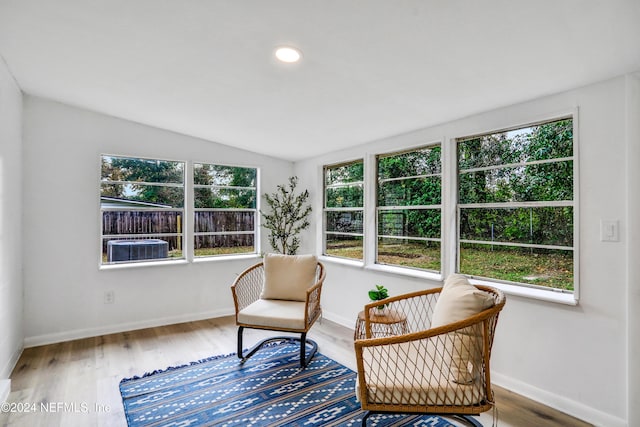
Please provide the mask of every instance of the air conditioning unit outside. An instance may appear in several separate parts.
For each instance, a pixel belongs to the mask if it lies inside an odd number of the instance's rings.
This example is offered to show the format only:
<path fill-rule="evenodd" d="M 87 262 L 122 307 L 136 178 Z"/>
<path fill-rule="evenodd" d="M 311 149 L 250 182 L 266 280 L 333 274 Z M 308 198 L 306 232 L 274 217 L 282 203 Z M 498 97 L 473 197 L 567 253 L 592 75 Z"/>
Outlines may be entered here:
<path fill-rule="evenodd" d="M 107 262 L 113 262 L 160 259 L 168 257 L 168 242 L 158 239 L 146 239 L 144 240 L 116 240 L 107 242 Z"/>

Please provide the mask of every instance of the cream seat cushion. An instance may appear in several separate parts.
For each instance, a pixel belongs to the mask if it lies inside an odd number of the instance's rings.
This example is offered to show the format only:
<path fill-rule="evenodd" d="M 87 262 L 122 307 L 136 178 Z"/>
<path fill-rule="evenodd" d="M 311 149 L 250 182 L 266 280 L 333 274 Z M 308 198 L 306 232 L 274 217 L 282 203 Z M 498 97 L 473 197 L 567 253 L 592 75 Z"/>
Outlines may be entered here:
<path fill-rule="evenodd" d="M 363 348 L 363 357 L 368 402 L 374 404 L 386 404 L 435 406 L 446 405 L 466 406 L 478 404 L 485 400 L 485 394 L 481 379 L 477 378 L 468 384 L 461 384 L 449 381 L 449 368 L 441 363 L 440 358 L 433 339 L 425 339 L 395 344 Z M 356 396 L 360 397 L 361 392 L 358 381 L 356 381 Z"/>
<path fill-rule="evenodd" d="M 258 300 L 246 307 L 237 314 L 237 321 L 240 323 L 280 329 L 284 328 L 301 330 L 305 328 L 305 302 L 294 301 L 258 299 Z"/>
<path fill-rule="evenodd" d="M 491 295 L 478 289 L 469 283 L 466 277 L 460 274 L 451 274 L 446 280 L 435 306 L 431 324 L 432 328 L 442 326 L 466 319 L 494 305 L 494 300 Z M 477 326 L 464 329 L 456 333 L 452 340 L 447 340 L 453 344 L 444 353 L 451 360 L 447 360 L 451 365 L 452 380 L 459 383 L 469 383 L 473 381 L 482 362 L 482 342 L 481 329 Z"/>
<path fill-rule="evenodd" d="M 262 291 L 260 297 L 263 299 L 273 299 L 295 301 L 306 301 L 306 291 L 314 285 L 316 279 L 317 259 L 315 255 L 292 255 L 266 254 L 264 258 L 264 279 Z"/>

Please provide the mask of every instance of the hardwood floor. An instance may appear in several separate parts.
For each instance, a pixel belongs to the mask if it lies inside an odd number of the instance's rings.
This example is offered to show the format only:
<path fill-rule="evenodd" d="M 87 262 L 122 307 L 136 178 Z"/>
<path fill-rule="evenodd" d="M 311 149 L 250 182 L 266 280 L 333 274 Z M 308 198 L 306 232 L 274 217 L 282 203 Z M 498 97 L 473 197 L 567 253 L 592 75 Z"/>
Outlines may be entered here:
<path fill-rule="evenodd" d="M 0 426 L 126 426 L 118 385 L 122 378 L 141 375 L 146 372 L 184 364 L 214 355 L 235 352 L 236 328 L 232 317 L 219 318 L 114 334 L 25 349 L 12 374 L 11 392 L 0 416 Z M 506 427 L 584 426 L 588 424 L 498 387 L 494 387 L 499 415 L 498 425 Z M 313 327 L 309 335 L 317 342 L 322 353 L 355 370 L 353 346 L 353 330 L 324 320 Z M 250 345 L 269 332 L 245 330 L 245 344 Z M 490 412 L 481 415 L 480 419 L 484 426 L 492 426 L 492 416 Z"/>

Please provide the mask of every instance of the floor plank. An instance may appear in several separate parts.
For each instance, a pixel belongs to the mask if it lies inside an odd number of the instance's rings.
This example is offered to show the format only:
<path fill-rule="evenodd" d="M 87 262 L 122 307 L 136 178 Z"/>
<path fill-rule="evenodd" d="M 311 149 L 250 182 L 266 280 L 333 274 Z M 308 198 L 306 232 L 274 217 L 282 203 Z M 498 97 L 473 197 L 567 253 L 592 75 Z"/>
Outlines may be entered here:
<path fill-rule="evenodd" d="M 36 426 L 57 427 L 94 426 L 117 427 L 126 425 L 118 384 L 121 379 L 172 366 L 178 366 L 214 355 L 234 353 L 236 349 L 236 328 L 232 317 L 219 318 L 126 332 L 25 349 L 11 375 L 12 387 L 8 402 L 21 411 L 0 413 L 0 425 L 17 427 Z M 582 427 L 588 424 L 501 388 L 495 387 L 500 427 L 554 427 Z M 352 369 L 356 370 L 353 346 L 353 330 L 323 319 L 313 327 L 309 336 L 317 342 L 322 353 Z M 263 337 L 268 336 L 269 332 L 246 329 L 244 341 L 245 347 L 249 347 Z M 486 426 L 492 426 L 492 413 L 481 414 L 480 421 Z"/>

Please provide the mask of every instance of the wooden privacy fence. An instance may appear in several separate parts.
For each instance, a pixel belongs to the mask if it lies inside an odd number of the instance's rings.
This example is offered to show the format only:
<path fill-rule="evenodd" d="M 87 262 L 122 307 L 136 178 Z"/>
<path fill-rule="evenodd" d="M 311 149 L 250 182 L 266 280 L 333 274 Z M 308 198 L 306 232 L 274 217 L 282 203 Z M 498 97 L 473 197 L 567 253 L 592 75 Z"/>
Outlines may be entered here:
<path fill-rule="evenodd" d="M 107 240 L 138 240 L 154 238 L 159 238 L 169 243 L 169 251 L 177 249 L 181 249 L 181 236 L 175 236 L 175 234 L 182 234 L 182 212 L 170 211 L 103 211 L 102 220 L 103 236 L 115 236 Z M 103 241 L 103 250 L 106 250 L 107 241 Z M 125 237 L 125 235 L 140 235 L 140 237 Z M 173 236 L 162 234 L 173 234 Z M 116 237 L 122 235 L 124 237 Z"/>
<path fill-rule="evenodd" d="M 183 225 L 182 212 L 170 211 L 103 211 L 102 220 L 103 236 L 113 236 L 103 241 L 103 250 L 106 250 L 107 240 L 136 240 L 154 238 L 159 238 L 169 243 L 169 250 L 181 249 L 181 236 L 175 236 L 183 234 Z M 195 215 L 194 231 L 198 233 L 203 232 L 228 233 L 232 234 L 203 235 L 195 237 L 195 248 L 250 246 L 254 245 L 255 211 L 197 211 Z M 249 234 L 233 234 L 244 231 L 252 233 Z M 131 235 L 140 235 L 140 237 L 131 237 Z"/>
<path fill-rule="evenodd" d="M 194 229 L 196 233 L 201 232 L 217 232 L 215 233 L 228 232 L 232 233 L 241 232 L 250 232 L 250 234 L 229 234 L 207 235 L 195 236 L 194 249 L 220 247 L 229 247 L 250 246 L 254 245 L 255 211 L 198 211 L 195 215 L 195 220 Z"/>

